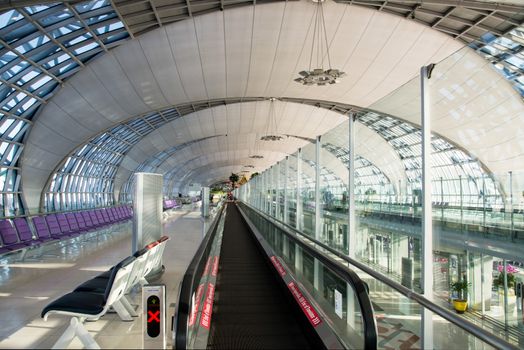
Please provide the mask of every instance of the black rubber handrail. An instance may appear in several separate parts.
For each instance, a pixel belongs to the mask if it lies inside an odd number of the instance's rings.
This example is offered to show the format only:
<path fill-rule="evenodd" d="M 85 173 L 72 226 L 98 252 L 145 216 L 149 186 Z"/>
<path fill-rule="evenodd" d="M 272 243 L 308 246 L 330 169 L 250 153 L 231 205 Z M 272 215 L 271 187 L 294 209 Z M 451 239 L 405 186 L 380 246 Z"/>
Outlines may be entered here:
<path fill-rule="evenodd" d="M 203 268 L 203 263 L 208 259 L 205 259 L 208 255 L 217 230 L 219 220 L 222 215 L 225 205 L 224 203 L 216 215 L 210 227 L 188 267 L 184 275 L 179 288 L 178 303 L 177 301 L 173 322 L 173 349 L 186 349 L 187 341 L 187 326 L 191 303 L 192 294 L 194 287 L 196 277 L 201 275 Z"/>
<path fill-rule="evenodd" d="M 377 349 L 377 330 L 374 313 L 368 291 L 368 287 L 356 273 L 350 269 L 320 252 L 301 240 L 295 235 L 283 230 L 281 232 L 291 239 L 303 249 L 323 264 L 323 265 L 336 274 L 347 283 L 352 286 L 360 306 L 364 329 L 364 349 L 369 350 L 373 350 Z M 242 202 L 241 204 L 246 205 L 249 209 L 255 209 L 255 211 L 262 218 L 272 224 L 274 224 L 263 215 L 260 215 L 256 209 L 249 206 Z M 244 217 L 247 218 L 247 215 L 239 208 Z"/>
<path fill-rule="evenodd" d="M 419 294 L 391 279 L 374 270 L 368 266 L 354 259 L 303 233 L 278 219 L 274 218 L 244 202 L 241 203 L 248 207 L 275 224 L 275 222 L 282 227 L 282 231 L 288 230 L 297 234 L 309 240 L 334 255 L 342 259 L 378 280 L 399 292 L 399 293 L 412 300 L 436 314 L 466 331 L 482 341 L 498 349 L 505 350 L 517 350 L 521 349 L 489 332 L 470 321 L 438 305 Z"/>

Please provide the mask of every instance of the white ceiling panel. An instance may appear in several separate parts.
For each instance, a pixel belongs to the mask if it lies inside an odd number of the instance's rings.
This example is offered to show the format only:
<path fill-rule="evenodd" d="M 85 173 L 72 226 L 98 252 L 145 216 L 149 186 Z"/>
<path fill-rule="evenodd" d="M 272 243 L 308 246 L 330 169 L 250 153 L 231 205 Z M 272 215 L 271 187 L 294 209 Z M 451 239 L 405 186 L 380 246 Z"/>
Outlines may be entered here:
<path fill-rule="evenodd" d="M 168 104 L 172 105 L 177 103 L 181 96 L 187 100 L 187 97 L 181 82 L 178 67 L 173 56 L 173 48 L 169 40 L 166 27 L 162 27 L 158 32 L 150 32 L 143 35 L 138 39 L 153 73 L 156 81 L 162 91 L 169 91 L 169 94 L 164 93 L 164 97 L 168 100 Z"/>
<path fill-rule="evenodd" d="M 225 17 L 225 50 L 227 54 L 226 59 L 226 72 L 227 70 L 226 80 L 227 86 L 226 97 L 241 96 L 245 96 L 250 64 L 251 52 L 251 42 L 253 15 L 255 6 L 248 11 L 224 11 L 223 14 Z M 242 42 L 242 45 L 237 44 Z"/>
<path fill-rule="evenodd" d="M 168 104 L 166 97 L 165 99 L 164 91 L 160 89 L 148 60 L 141 45 L 141 41 L 137 40 L 131 40 L 125 47 L 126 54 L 121 54 L 115 56 L 120 66 L 125 73 L 128 79 L 131 83 L 134 89 L 141 99 L 150 109 L 154 109 L 160 106 L 167 106 Z M 137 67 L 136 62 L 141 62 L 143 63 Z"/>
<path fill-rule="evenodd" d="M 106 92 L 105 97 L 108 101 L 103 104 L 111 103 L 119 105 L 126 113 L 125 115 L 119 115 L 119 120 L 123 120 L 129 117 L 142 114 L 149 110 L 149 106 L 144 101 L 133 87 L 132 83 L 128 78 L 127 73 L 122 68 L 119 63 L 119 58 L 130 54 L 127 45 L 123 45 L 101 57 L 88 66 L 88 68 L 80 72 L 67 82 L 62 90 L 69 88 L 69 84 L 74 84 L 73 82 L 78 79 L 80 75 L 86 74 L 95 74 L 99 82 L 104 88 Z M 89 90 L 93 88 L 101 88 L 98 84 L 95 86 L 85 86 L 84 89 Z M 142 60 L 136 68 L 148 64 Z M 85 72 L 90 70 L 90 73 Z"/>
<path fill-rule="evenodd" d="M 178 96 L 177 101 L 196 101 L 209 99 L 207 92 L 203 75 L 198 44 L 196 38 L 193 20 L 187 21 L 183 21 L 176 25 L 166 26 L 166 30 L 175 60 L 180 78 L 185 91 L 185 96 Z"/>
<path fill-rule="evenodd" d="M 118 105 L 112 99 L 108 98 L 109 92 L 100 82 L 95 74 L 86 69 L 86 74 L 82 74 L 79 78 L 71 82 L 71 89 L 63 89 L 63 93 L 57 94 L 51 102 L 61 106 L 66 111 L 74 118 L 80 120 L 89 125 L 89 128 L 96 132 L 107 128 L 120 120 L 119 116 L 126 112 Z M 92 87 L 88 90 L 83 89 L 87 86 Z M 92 115 L 98 116 L 94 119 Z"/>
<path fill-rule="evenodd" d="M 202 69 L 204 73 L 206 90 L 209 98 L 224 98 L 226 89 L 226 60 L 223 16 L 212 16 L 210 18 L 199 16 L 193 18 L 199 50 L 199 55 L 202 62 Z"/>

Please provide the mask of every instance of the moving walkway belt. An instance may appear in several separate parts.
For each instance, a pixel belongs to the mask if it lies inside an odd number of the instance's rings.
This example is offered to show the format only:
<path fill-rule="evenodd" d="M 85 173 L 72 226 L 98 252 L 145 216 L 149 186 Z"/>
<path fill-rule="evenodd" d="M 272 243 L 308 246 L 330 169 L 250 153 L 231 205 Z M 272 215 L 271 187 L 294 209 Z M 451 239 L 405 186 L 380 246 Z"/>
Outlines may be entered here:
<path fill-rule="evenodd" d="M 255 238 L 244 221 L 236 205 L 229 203 L 227 209 L 220 258 L 220 265 L 213 309 L 213 320 L 208 341 L 208 349 L 243 349 L 254 348 L 267 349 L 282 348 L 291 349 L 324 348 L 322 343 L 296 303 L 270 265 L 268 259 L 258 246 Z"/>

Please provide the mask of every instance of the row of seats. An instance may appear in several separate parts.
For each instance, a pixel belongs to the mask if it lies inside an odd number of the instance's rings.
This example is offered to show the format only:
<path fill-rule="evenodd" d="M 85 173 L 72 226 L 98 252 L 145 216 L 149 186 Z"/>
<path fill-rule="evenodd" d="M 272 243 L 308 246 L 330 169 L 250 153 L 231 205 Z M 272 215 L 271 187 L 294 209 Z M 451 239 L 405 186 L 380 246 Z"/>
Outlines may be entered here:
<path fill-rule="evenodd" d="M 175 199 L 171 199 L 169 200 L 164 200 L 163 203 L 163 208 L 164 210 L 181 208 L 181 204 L 176 200 Z"/>
<path fill-rule="evenodd" d="M 103 227 L 124 221 L 130 219 L 132 216 L 131 208 L 127 206 L 121 206 L 117 207 L 103 208 L 77 212 L 51 214 L 29 218 L 16 218 L 12 221 L 7 219 L 0 220 L 0 254 L 3 253 L 25 248 L 46 242 L 74 237 L 90 231 L 97 230 Z M 30 226 L 31 220 L 34 227 L 34 235 Z"/>
<path fill-rule="evenodd" d="M 78 337 L 86 348 L 100 348 L 94 339 L 83 326 L 84 321 L 95 321 L 106 314 L 110 307 L 125 321 L 132 321 L 138 315 L 126 296 L 135 286 L 148 284 L 146 278 L 148 274 L 162 267 L 162 257 L 168 237 L 164 236 L 124 259 L 107 271 L 83 283 L 67 294 L 50 303 L 43 309 L 41 316 L 47 321 L 48 316 L 55 314 L 72 316 L 69 326 L 52 348 L 62 349 L 67 348 L 74 338 Z"/>

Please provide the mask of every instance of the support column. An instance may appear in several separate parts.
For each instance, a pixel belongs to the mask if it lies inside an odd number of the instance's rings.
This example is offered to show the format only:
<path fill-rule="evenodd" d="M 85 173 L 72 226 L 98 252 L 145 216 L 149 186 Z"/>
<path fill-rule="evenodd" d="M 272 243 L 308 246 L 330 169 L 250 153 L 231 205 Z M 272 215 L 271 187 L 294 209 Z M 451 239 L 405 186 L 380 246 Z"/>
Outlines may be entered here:
<path fill-rule="evenodd" d="M 348 140 L 348 154 L 349 158 L 348 163 L 348 184 L 347 189 L 348 211 L 348 230 L 347 228 L 348 255 L 351 259 L 356 257 L 356 246 L 357 238 L 356 234 L 355 209 L 355 130 L 355 126 L 356 116 L 354 112 L 350 112 L 348 121 L 349 125 Z M 355 327 L 355 301 L 354 292 L 350 284 L 347 284 L 347 322 L 351 327 Z"/>
<path fill-rule="evenodd" d="M 264 197 L 263 193 L 264 189 L 264 182 L 263 173 L 261 173 L 258 179 L 259 180 L 258 184 L 259 202 L 259 209 L 262 211 L 264 211 Z"/>
<path fill-rule="evenodd" d="M 285 169 L 284 190 L 284 202 L 283 219 L 284 223 L 288 224 L 289 223 L 288 212 L 289 208 L 288 199 L 288 186 L 289 166 L 289 156 L 286 156 L 285 163 Z"/>
<path fill-rule="evenodd" d="M 355 258 L 356 250 L 356 243 L 355 200 L 355 129 L 356 116 L 354 112 L 350 112 L 349 117 L 349 157 L 348 170 L 349 174 L 348 185 L 348 204 L 349 208 L 348 217 L 348 228 L 347 232 L 348 236 L 348 256 L 351 258 Z"/>
<path fill-rule="evenodd" d="M 297 177 L 296 181 L 297 185 L 296 190 L 296 219 L 295 228 L 299 231 L 301 231 L 303 227 L 303 223 L 302 210 L 303 205 L 301 197 L 301 186 L 302 168 L 301 161 L 302 155 L 302 151 L 300 147 L 297 152 Z"/>
<path fill-rule="evenodd" d="M 275 175 L 275 165 L 274 165 L 270 167 L 269 174 L 269 182 L 268 184 L 270 204 L 269 211 L 269 215 L 273 217 L 277 216 L 276 215 L 276 198 L 275 183 L 274 179 Z"/>
<path fill-rule="evenodd" d="M 433 300 L 433 247 L 431 185 L 431 127 L 429 79 L 434 65 L 423 66 L 420 73 L 421 79 L 421 115 L 422 137 L 422 235 L 421 240 L 422 244 L 421 265 L 422 265 L 421 284 L 423 294 L 428 300 Z M 433 333 L 432 314 L 429 310 L 424 309 L 422 317 L 422 347 L 425 349 L 433 349 Z"/>
<path fill-rule="evenodd" d="M 504 319 L 505 329 L 507 332 L 508 328 L 509 322 L 508 314 L 509 310 L 508 295 L 508 290 L 507 269 L 507 260 L 503 259 L 503 283 L 504 291 L 503 289 L 504 295 Z"/>
<path fill-rule="evenodd" d="M 270 209 L 269 211 L 270 205 L 269 186 L 270 169 L 267 169 L 264 173 L 264 199 L 265 203 L 264 210 L 265 213 L 270 214 Z"/>
<path fill-rule="evenodd" d="M 315 223 L 314 230 L 315 228 L 314 235 L 315 239 L 320 240 L 322 235 L 321 214 L 321 209 L 320 186 L 320 174 L 321 170 L 320 163 L 321 136 L 317 136 L 315 146 Z"/>
<path fill-rule="evenodd" d="M 512 171 L 509 171 L 509 180 L 510 200 L 509 206 L 510 216 L 510 240 L 513 241 L 514 239 L 514 222 L 513 203 L 513 186 L 512 175 Z"/>
<path fill-rule="evenodd" d="M 281 213 L 282 212 L 281 208 L 280 193 L 281 195 L 280 182 L 280 172 L 281 164 L 282 163 L 278 162 L 275 167 L 276 171 L 276 178 L 277 176 L 276 183 L 276 213 L 275 217 L 279 220 L 282 220 Z"/>

